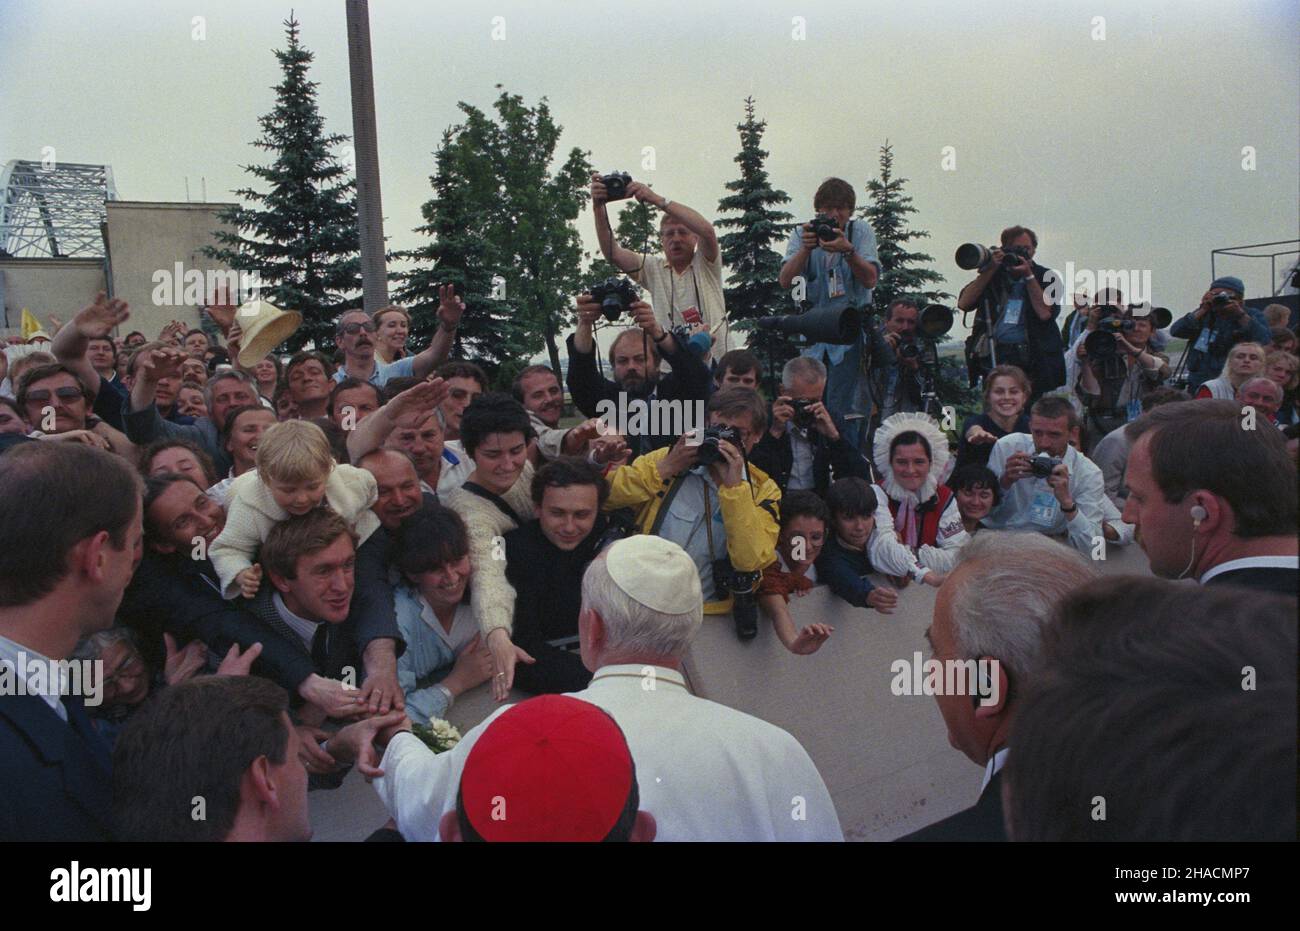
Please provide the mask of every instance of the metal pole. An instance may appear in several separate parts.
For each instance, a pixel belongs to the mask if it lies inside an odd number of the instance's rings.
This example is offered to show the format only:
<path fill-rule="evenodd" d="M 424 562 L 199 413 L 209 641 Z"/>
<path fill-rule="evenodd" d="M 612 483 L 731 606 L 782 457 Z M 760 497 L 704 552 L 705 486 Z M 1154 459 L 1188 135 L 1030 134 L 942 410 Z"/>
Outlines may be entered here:
<path fill-rule="evenodd" d="M 368 17 L 368 0 L 346 0 L 346 11 L 357 186 L 357 202 L 364 309 L 371 314 L 388 303 L 388 297 L 376 131 L 371 47 Z"/>

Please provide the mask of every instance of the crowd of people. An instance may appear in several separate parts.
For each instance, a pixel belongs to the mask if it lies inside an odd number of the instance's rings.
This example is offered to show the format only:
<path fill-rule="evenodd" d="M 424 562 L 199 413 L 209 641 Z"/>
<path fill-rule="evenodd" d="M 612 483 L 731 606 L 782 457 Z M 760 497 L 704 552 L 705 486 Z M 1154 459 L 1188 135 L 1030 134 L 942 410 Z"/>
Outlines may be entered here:
<path fill-rule="evenodd" d="M 625 193 L 660 209 L 662 257 L 618 247 L 609 229 L 605 180 L 591 183 L 600 243 L 608 259 L 647 288 L 600 360 L 594 334 L 602 302 L 580 293 L 565 375 L 531 364 L 500 392 L 474 361 L 449 358 L 465 304 L 443 287 L 432 341 L 418 352 L 407 345 L 411 317 L 401 306 L 340 316 L 334 356 L 312 349 L 240 365 L 242 334 L 234 306 L 217 299 L 205 312 L 225 340 L 171 323 L 153 341 L 127 328 L 130 308 L 101 294 L 55 333 L 48 347 L 4 362 L 0 417 L 0 674 L 0 838 L 36 840 L 303 840 L 311 835 L 306 792 L 336 788 L 353 767 L 373 782 L 393 821 L 375 840 L 842 840 L 832 797 L 808 754 L 788 732 L 689 693 L 682 662 L 707 615 L 729 615 L 742 642 L 765 626 L 796 657 L 834 648 L 835 629 L 796 601 L 821 584 L 869 623 L 887 623 L 914 584 L 938 589 L 927 638 L 935 660 L 997 660 L 997 702 L 937 695 L 952 745 L 987 770 L 979 803 L 910 839 L 1249 839 L 1293 836 L 1297 548 L 1295 331 L 1243 308 L 1243 283 L 1223 277 L 1166 334 L 1189 342 L 1184 363 L 1171 365 L 1151 307 L 1105 293 L 1063 322 L 1032 230 L 1011 226 L 957 302 L 980 318 L 969 349 L 984 407 L 948 432 L 916 388 L 919 302 L 900 299 L 850 344 L 814 343 L 785 365 L 773 397 L 760 392 L 762 364 L 727 327 L 717 236 L 699 213 L 634 181 Z M 850 184 L 830 178 L 812 198 L 819 219 L 792 232 L 780 281 L 801 280 L 813 312 L 866 305 L 882 270 Z M 460 695 L 483 686 L 503 705 L 447 752 L 435 753 L 416 732 L 444 720 Z M 1098 550 L 1137 543 L 1158 579 L 1099 578 Z M 89 703 L 71 681 L 78 661 L 102 664 L 102 687 Z M 607 414 L 636 402 L 652 412 L 632 426 Z M 582 420 L 565 424 L 565 387 Z M 1108 817 L 1091 816 L 1094 795 L 1108 799 Z"/>

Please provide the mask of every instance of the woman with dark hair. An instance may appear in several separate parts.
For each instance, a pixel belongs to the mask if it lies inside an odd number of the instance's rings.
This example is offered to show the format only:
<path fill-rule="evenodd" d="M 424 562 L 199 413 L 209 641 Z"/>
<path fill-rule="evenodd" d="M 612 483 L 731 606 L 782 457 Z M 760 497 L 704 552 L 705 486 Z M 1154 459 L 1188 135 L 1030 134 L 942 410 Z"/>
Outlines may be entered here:
<path fill-rule="evenodd" d="M 1000 365 L 993 368 L 984 378 L 983 398 L 984 408 L 983 413 L 968 417 L 962 425 L 956 460 L 956 469 L 971 464 L 987 465 L 994 443 L 1006 434 L 1029 432 L 1029 420 L 1026 408 L 1032 390 L 1029 379 L 1021 369 L 1012 365 Z"/>
<path fill-rule="evenodd" d="M 974 535 L 982 526 L 980 522 L 1001 502 L 1001 491 L 998 477 L 986 466 L 971 464 L 957 468 L 946 484 L 953 493 L 967 534 Z"/>
<path fill-rule="evenodd" d="M 401 524 L 396 535 L 393 561 L 403 580 L 394 589 L 395 614 L 406 648 L 398 660 L 398 680 L 405 694 L 406 713 L 415 723 L 426 724 L 445 715 L 458 695 L 490 679 L 493 664 L 469 605 L 468 593 L 474 570 L 471 563 L 468 534 L 464 521 L 452 510 L 433 503 L 414 513 Z"/>
<path fill-rule="evenodd" d="M 899 413 L 888 418 L 879 426 L 874 439 L 874 462 L 881 479 L 876 488 L 878 503 L 875 526 L 869 547 L 870 563 L 905 586 L 908 578 L 938 587 L 955 565 L 958 549 L 969 540 L 953 493 L 941 483 L 950 465 L 947 439 L 934 419 L 922 413 Z"/>

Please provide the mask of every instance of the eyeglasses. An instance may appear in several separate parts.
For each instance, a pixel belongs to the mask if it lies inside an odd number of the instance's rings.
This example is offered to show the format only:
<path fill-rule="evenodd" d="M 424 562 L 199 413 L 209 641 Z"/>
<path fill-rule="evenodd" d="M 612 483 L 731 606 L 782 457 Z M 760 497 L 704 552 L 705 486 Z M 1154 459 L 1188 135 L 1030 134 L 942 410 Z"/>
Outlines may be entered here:
<path fill-rule="evenodd" d="M 133 653 L 127 656 L 111 674 L 104 677 L 102 684 L 106 687 L 116 683 L 125 678 L 137 678 L 143 670 L 143 661 L 138 655 Z"/>
<path fill-rule="evenodd" d="M 351 322 L 340 326 L 340 332 L 346 335 L 354 335 L 362 331 L 369 333 L 376 333 L 376 327 L 373 322 L 367 321 L 365 322 Z"/>
<path fill-rule="evenodd" d="M 39 403 L 49 401 L 53 394 L 63 400 L 72 400 L 84 397 L 81 387 L 65 386 L 53 390 L 49 389 L 38 389 L 27 392 L 25 399 Z"/>

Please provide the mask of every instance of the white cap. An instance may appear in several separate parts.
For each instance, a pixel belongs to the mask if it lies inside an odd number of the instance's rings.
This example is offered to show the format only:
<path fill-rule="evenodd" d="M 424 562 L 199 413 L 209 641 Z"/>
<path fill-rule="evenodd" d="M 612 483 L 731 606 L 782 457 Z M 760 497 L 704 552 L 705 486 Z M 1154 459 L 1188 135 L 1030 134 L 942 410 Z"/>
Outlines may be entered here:
<path fill-rule="evenodd" d="M 703 600 L 698 571 L 690 556 L 678 545 L 658 536 L 639 534 L 617 541 L 606 550 L 605 559 L 610 578 L 624 593 L 637 602 L 662 614 L 679 615 L 702 610 Z"/>

